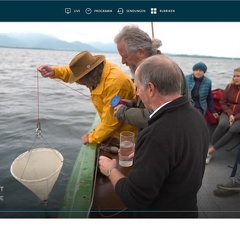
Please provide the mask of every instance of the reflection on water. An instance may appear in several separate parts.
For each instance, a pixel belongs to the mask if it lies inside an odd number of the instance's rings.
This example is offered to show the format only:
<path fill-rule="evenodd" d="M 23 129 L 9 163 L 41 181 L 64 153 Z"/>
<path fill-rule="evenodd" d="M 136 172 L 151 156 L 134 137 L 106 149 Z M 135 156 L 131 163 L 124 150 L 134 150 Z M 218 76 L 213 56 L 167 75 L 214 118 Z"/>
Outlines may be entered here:
<path fill-rule="evenodd" d="M 36 67 L 42 64 L 59 65 L 68 64 L 78 52 L 53 51 L 22 49 L 11 49 L 1 48 L 0 77 L 0 134 L 1 132 L 0 144 L 0 217 L 56 217 L 57 213 L 53 212 L 60 208 L 66 187 L 68 181 L 75 161 L 81 146 L 81 136 L 87 132 L 91 125 L 95 114 L 95 110 L 89 98 L 77 93 L 53 80 L 43 78 L 39 76 L 40 84 L 40 118 L 42 134 L 46 140 L 48 145 L 57 150 L 64 156 L 64 165 L 57 181 L 50 194 L 47 207 L 29 190 L 13 178 L 10 172 L 10 167 L 15 158 L 24 152 L 30 149 L 44 146 L 47 144 L 39 139 L 34 142 L 37 119 L 37 76 Z M 190 74 L 192 71 L 192 66 L 199 61 L 203 61 L 208 66 L 208 70 L 206 74 L 213 82 L 213 88 L 224 88 L 231 78 L 233 69 L 240 66 L 239 61 L 228 59 L 177 57 L 169 57 L 179 64 L 185 74 Z M 107 59 L 120 65 L 123 70 L 130 74 L 126 66 L 122 66 L 120 57 L 116 54 L 106 54 Z M 74 84 L 70 85 L 86 95 L 89 95 L 88 89 L 83 86 Z"/>

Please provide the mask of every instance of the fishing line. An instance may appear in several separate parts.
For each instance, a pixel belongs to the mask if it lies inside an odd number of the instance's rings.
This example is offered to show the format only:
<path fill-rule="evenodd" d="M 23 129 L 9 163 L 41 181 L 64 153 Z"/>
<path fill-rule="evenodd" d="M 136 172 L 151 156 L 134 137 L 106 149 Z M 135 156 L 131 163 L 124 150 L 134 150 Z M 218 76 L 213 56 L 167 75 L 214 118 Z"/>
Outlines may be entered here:
<path fill-rule="evenodd" d="M 31 145 L 30 150 L 28 150 L 29 154 L 24 168 L 20 179 L 22 179 L 24 174 L 25 174 L 26 168 L 28 165 L 30 158 L 31 158 L 32 150 L 37 138 L 38 138 L 44 141 L 44 142 L 51 150 L 51 147 L 43 136 L 42 133 L 40 119 L 40 94 L 39 81 L 38 70 L 36 75 L 37 83 L 37 88 L 36 86 L 37 94 L 37 123 L 36 134 L 32 144 Z"/>
<path fill-rule="evenodd" d="M 31 149 L 30 152 L 31 151 L 35 143 L 37 139 L 38 139 L 42 140 L 45 144 L 46 145 L 51 149 L 53 149 L 47 141 L 42 134 L 41 124 L 40 119 L 40 92 L 39 75 L 37 70 L 36 80 L 37 78 L 37 123 L 36 134 L 33 142 L 30 149 Z M 53 151 L 58 158 L 59 158 L 61 162 L 62 161 L 56 153 L 57 152 Z M 29 157 L 30 159 L 30 156 Z"/>
<path fill-rule="evenodd" d="M 35 143 L 36 139 L 39 138 L 45 142 L 49 147 L 50 149 L 51 147 L 43 136 L 42 133 L 40 119 L 40 94 L 39 79 L 38 70 L 37 72 L 36 78 L 37 80 L 37 122 L 36 135 L 31 148 L 32 148 L 34 143 Z"/>
<path fill-rule="evenodd" d="M 77 92 L 78 93 L 90 99 L 91 99 L 91 96 L 84 94 L 76 89 L 75 89 L 71 87 L 66 84 L 63 83 L 62 80 L 54 80 L 57 82 L 60 84 L 61 84 L 70 89 Z"/>
<path fill-rule="evenodd" d="M 89 99 L 92 99 L 92 96 L 87 95 L 83 93 L 78 90 L 73 88 L 66 84 L 61 80 L 57 79 L 53 79 L 54 81 L 60 84 L 61 84 L 66 87 L 72 90 L 85 97 Z"/>
<path fill-rule="evenodd" d="M 66 84 L 61 80 L 55 79 L 53 79 L 54 81 L 60 84 L 61 84 L 66 87 L 72 90 L 85 97 L 91 100 L 92 100 L 92 96 L 87 95 L 83 93 L 78 90 L 73 88 Z M 100 104 L 100 101 L 95 101 L 98 103 L 99 102 Z"/>

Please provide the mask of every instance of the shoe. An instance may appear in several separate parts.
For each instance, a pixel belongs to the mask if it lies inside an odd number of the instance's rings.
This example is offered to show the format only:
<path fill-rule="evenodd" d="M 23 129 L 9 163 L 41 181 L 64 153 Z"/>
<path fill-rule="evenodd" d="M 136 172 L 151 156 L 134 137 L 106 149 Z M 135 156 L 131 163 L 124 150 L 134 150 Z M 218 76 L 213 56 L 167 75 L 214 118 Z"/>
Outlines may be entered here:
<path fill-rule="evenodd" d="M 238 180 L 237 179 L 233 177 L 229 179 L 231 179 L 232 180 L 224 184 L 217 184 L 218 189 L 219 189 L 231 190 L 240 191 L 240 183 L 236 181 Z"/>
<path fill-rule="evenodd" d="M 221 188 L 225 185 L 223 184 L 217 184 L 216 186 L 217 188 Z"/>
<path fill-rule="evenodd" d="M 207 166 L 209 164 L 212 157 L 212 155 L 208 154 L 207 153 L 206 164 Z"/>
<path fill-rule="evenodd" d="M 225 197 L 239 194 L 240 192 L 238 191 L 228 190 L 217 188 L 219 189 L 215 189 L 213 192 L 215 196 L 221 197 Z"/>

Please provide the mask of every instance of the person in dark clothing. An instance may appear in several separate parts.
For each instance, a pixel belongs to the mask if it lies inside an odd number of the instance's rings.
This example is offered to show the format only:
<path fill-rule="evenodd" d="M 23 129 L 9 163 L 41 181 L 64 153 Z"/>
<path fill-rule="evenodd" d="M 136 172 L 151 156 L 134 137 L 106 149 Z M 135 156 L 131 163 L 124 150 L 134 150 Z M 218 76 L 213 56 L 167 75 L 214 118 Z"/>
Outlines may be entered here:
<path fill-rule="evenodd" d="M 137 68 L 135 77 L 135 85 L 139 96 L 146 107 L 153 110 L 147 125 L 139 134 L 136 143 L 132 168 L 127 178 L 116 168 L 117 164 L 116 160 L 103 156 L 99 156 L 99 161 L 100 171 L 108 177 L 123 203 L 128 207 L 128 211 L 131 212 L 130 217 L 157 218 L 191 218 L 198 217 L 197 194 L 201 186 L 205 168 L 205 163 L 209 142 L 209 132 L 204 117 L 190 104 L 187 97 L 181 95 L 181 71 L 177 64 L 165 56 L 161 55 L 147 58 Z"/>

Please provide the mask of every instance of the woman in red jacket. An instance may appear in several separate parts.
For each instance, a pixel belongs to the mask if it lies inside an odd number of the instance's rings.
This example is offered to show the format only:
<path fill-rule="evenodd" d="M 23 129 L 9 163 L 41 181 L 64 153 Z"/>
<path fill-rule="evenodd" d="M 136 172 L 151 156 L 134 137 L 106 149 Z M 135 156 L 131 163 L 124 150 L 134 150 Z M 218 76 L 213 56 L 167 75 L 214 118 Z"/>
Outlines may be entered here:
<path fill-rule="evenodd" d="M 219 123 L 213 135 L 210 148 L 209 146 L 208 155 L 206 160 L 206 164 L 210 164 L 209 163 L 212 157 L 212 153 L 216 150 L 225 145 L 232 139 L 232 137 L 240 132 L 240 67 L 235 69 L 234 70 L 232 81 L 226 87 L 223 93 L 221 98 L 220 103 L 222 109 L 222 113 L 220 117 Z"/>

